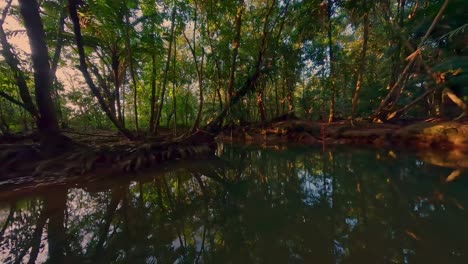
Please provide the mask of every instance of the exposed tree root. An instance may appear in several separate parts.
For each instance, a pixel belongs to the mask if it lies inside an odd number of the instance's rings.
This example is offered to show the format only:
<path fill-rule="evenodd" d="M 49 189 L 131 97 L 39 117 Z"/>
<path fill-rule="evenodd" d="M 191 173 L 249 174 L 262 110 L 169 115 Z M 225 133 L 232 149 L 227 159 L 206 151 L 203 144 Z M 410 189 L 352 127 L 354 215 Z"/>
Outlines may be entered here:
<path fill-rule="evenodd" d="M 201 131 L 199 131 L 191 136 L 182 140 L 175 140 L 159 143 L 118 143 L 113 145 L 109 144 L 98 146 L 90 146 L 76 145 L 75 148 L 59 156 L 52 158 L 45 158 L 42 153 L 38 145 L 34 144 L 26 145 L 0 145 L 0 178 L 13 178 L 21 176 L 55 176 L 80 175 L 97 169 L 129 171 L 134 171 L 170 160 L 181 160 L 203 155 L 208 155 L 214 153 L 215 145 L 213 136 Z"/>

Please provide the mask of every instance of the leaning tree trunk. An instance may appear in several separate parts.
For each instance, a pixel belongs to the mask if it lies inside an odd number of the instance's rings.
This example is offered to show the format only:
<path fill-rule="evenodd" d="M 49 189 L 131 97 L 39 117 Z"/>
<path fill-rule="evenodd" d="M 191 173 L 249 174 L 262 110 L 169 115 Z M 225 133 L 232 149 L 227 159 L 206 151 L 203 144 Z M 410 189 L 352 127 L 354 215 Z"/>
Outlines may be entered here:
<path fill-rule="evenodd" d="M 407 79 L 409 74 L 412 67 L 415 63 L 417 59 L 421 56 L 422 49 L 425 42 L 434 29 L 436 25 L 441 18 L 443 13 L 447 7 L 449 0 L 445 0 L 440 9 L 438 13 L 433 20 L 432 23 L 426 32 L 424 36 L 420 40 L 416 50 L 411 54 L 407 58 L 408 61 L 406 66 L 400 75 L 397 81 L 394 83 L 386 97 L 384 98 L 377 109 L 373 115 L 373 119 L 383 119 L 385 120 L 387 116 L 392 116 L 394 113 L 389 114 L 395 107 L 398 101 L 399 95 L 402 91 L 404 85 L 401 84 Z"/>
<path fill-rule="evenodd" d="M 126 129 L 123 125 L 116 117 L 112 112 L 106 103 L 105 100 L 99 90 L 94 83 L 88 70 L 81 33 L 81 29 L 77 10 L 78 0 L 69 0 L 69 6 L 70 16 L 73 23 L 73 27 L 79 55 L 79 59 L 80 63 L 79 68 L 92 92 L 97 99 L 101 107 L 107 116 L 110 120 L 122 134 L 131 140 L 135 140 L 136 138 L 130 131 Z"/>
<path fill-rule="evenodd" d="M 359 100 L 359 95 L 362 87 L 363 77 L 365 69 L 366 63 L 366 58 L 367 48 L 369 33 L 369 11 L 366 11 L 363 18 L 364 22 L 363 28 L 364 32 L 363 37 L 363 42 L 360 59 L 360 65 L 359 67 L 357 79 L 356 86 L 352 101 L 352 112 L 351 119 L 353 119 L 355 115 L 358 106 Z"/>
<path fill-rule="evenodd" d="M 224 109 L 218 115 L 218 116 L 207 125 L 204 127 L 209 131 L 214 132 L 220 128 L 224 119 L 229 112 L 232 107 L 236 104 L 248 93 L 255 90 L 255 86 L 258 80 L 262 74 L 266 73 L 269 69 L 268 67 L 262 68 L 265 52 L 266 52 L 269 35 L 268 26 L 270 16 L 274 6 L 275 2 L 274 0 L 266 15 L 264 21 L 263 28 L 262 37 L 258 54 L 257 59 L 253 73 L 249 76 L 242 86 L 231 98 L 225 105 Z"/>

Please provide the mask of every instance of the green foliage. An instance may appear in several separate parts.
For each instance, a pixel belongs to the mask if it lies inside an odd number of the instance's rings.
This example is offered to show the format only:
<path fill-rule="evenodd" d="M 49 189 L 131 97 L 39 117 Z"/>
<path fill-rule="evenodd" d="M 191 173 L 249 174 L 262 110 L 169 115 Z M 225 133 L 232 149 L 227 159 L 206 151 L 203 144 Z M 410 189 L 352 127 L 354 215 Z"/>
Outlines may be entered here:
<path fill-rule="evenodd" d="M 302 1 L 295 0 L 268 2 L 255 0 L 245 2 L 242 11 L 239 51 L 234 70 L 234 91 L 238 90 L 254 72 L 259 54 L 264 57 L 259 67 L 264 70 L 261 80 L 267 80 L 264 85 L 256 84 L 256 91 L 249 93 L 230 111 L 227 120 L 251 122 L 258 121 L 262 107 L 268 119 L 287 114 L 292 108 L 299 117 L 326 120 L 331 97 L 330 87 L 333 81 L 337 89 L 336 108 L 338 117 L 348 118 L 360 65 L 364 26 L 363 18 L 366 13 L 370 23 L 368 44 L 357 115 L 364 117 L 371 115 L 385 97 L 406 65 L 406 57 L 412 53 L 439 11 L 444 0 L 422 1 L 416 0 L 393 2 L 363 0 L 333 1 L 331 28 L 335 74 L 331 77 L 329 59 L 327 1 L 310 0 Z M 198 76 L 203 78 L 204 105 L 201 125 L 208 124 L 228 103 L 228 84 L 231 76 L 234 40 L 236 35 L 235 22 L 240 2 L 205 0 L 192 1 L 112 0 L 93 0 L 83 2 L 79 7 L 80 22 L 88 62 L 92 76 L 107 104 L 116 116 L 121 114 L 127 127 L 134 128 L 134 88 L 136 85 L 138 116 L 141 129 L 148 129 L 151 122 L 152 88 L 155 80 L 155 106 L 159 105 L 164 78 L 167 74 L 167 88 L 161 114 L 162 126 L 172 126 L 177 117 L 177 125 L 190 126 L 196 117 L 199 100 Z M 394 106 L 402 107 L 431 87 L 436 85 L 434 78 L 427 72 L 427 68 L 436 73 L 451 73 L 460 70 L 446 81 L 462 95 L 467 88 L 466 27 L 465 15 L 468 11 L 463 0 L 450 1 L 441 19 L 422 46 L 422 56 L 409 71 L 409 77 L 402 82 L 402 92 Z M 76 83 L 78 78 L 70 81 L 59 75 L 57 87 L 62 87 L 54 97 L 63 113 L 63 119 L 75 127 L 111 128 L 111 124 L 89 89 Z M 57 35 L 61 11 L 66 9 L 64 1 L 46 0 L 41 2 L 42 17 L 51 56 L 57 44 Z M 65 19 L 64 44 L 58 69 L 66 72 L 78 63 L 71 23 Z M 19 129 L 31 121 L 19 107 L 0 99 L 4 115 L 9 126 Z M 1 90 L 19 99 L 12 73 L 5 63 L 0 63 Z M 8 12 L 8 18 L 22 22 L 16 6 Z M 24 29 L 7 29 L 8 37 L 19 37 Z M 175 7 L 175 35 L 171 40 L 171 15 Z M 28 60 L 21 60 L 21 67 L 25 72 L 30 66 Z M 166 74 L 165 69 L 168 52 L 172 53 Z M 130 75 L 130 61 L 134 66 L 135 80 Z M 195 65 L 202 63 L 202 72 L 198 73 Z M 19 50 L 14 49 L 20 60 L 24 57 Z M 262 95 L 263 106 L 258 103 L 258 94 Z M 169 51 L 169 44 L 173 40 L 173 50 Z M 156 59 L 154 70 L 152 63 L 153 55 Z M 194 48 L 195 60 L 190 49 Z"/>

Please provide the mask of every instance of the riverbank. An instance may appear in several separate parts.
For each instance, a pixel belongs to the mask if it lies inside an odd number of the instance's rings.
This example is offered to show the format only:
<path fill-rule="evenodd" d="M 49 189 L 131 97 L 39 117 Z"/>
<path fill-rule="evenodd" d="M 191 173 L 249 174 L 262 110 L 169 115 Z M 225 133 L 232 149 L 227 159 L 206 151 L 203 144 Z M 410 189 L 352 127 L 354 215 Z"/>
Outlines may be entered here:
<path fill-rule="evenodd" d="M 225 142 L 240 142 L 248 144 L 267 144 L 292 143 L 306 145 L 319 145 L 325 147 L 329 145 L 368 145 L 381 148 L 396 147 L 423 150 L 427 149 L 436 150 L 455 150 L 468 154 L 468 121 L 451 121 L 427 120 L 415 123 L 385 124 L 362 122 L 352 124 L 348 121 L 337 122 L 330 124 L 297 119 L 292 119 L 265 124 L 225 129 L 218 135 L 217 140 Z"/>
<path fill-rule="evenodd" d="M 18 178 L 30 179 L 40 176 L 54 178 L 81 175 L 88 173 L 106 173 L 136 171 L 147 167 L 151 167 L 173 160 L 186 160 L 197 157 L 214 155 L 216 148 L 216 142 L 235 142 L 245 144 L 276 145 L 281 144 L 295 144 L 315 146 L 326 148 L 339 145 L 348 146 L 372 146 L 377 148 L 390 149 L 398 148 L 405 150 L 442 154 L 433 155 L 428 159 L 435 160 L 441 164 L 449 163 L 464 164 L 468 156 L 468 121 L 451 121 L 429 120 L 414 123 L 402 122 L 398 124 L 380 124 L 360 121 L 352 124 L 348 121 L 342 121 L 329 124 L 297 119 L 287 119 L 266 124 L 255 124 L 241 127 L 227 128 L 215 135 L 200 130 L 190 137 L 178 140 L 168 137 L 136 142 L 129 142 L 115 135 L 105 133 L 97 136 L 81 135 L 72 139 L 77 143 L 77 147 L 68 152 L 53 158 L 43 158 L 37 144 L 26 141 L 13 144 L 0 144 L 0 179 L 4 182 L 13 179 L 16 183 Z"/>
<path fill-rule="evenodd" d="M 135 142 L 130 142 L 119 137 L 111 137 L 107 134 L 101 135 L 88 136 L 86 140 L 74 138 L 76 145 L 72 150 L 52 158 L 43 158 L 39 144 L 25 142 L 13 144 L 0 144 L 0 180 L 15 179 L 21 177 L 25 179 L 41 176 L 46 177 L 58 177 L 80 175 L 90 172 L 102 172 L 108 174 L 115 171 L 122 172 L 134 171 L 153 166 L 172 160 L 184 160 L 207 155 L 212 155 L 216 149 L 216 145 L 213 135 L 200 131 L 184 139 L 174 139 L 170 138 Z"/>

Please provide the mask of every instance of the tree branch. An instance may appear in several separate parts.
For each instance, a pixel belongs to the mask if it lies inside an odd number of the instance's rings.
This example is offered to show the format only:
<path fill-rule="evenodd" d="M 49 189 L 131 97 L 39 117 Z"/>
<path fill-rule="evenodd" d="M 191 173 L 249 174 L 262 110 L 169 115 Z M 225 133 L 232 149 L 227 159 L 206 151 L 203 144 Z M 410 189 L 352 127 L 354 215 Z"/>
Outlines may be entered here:
<path fill-rule="evenodd" d="M 20 62 L 13 53 L 12 50 L 13 49 L 7 39 L 6 34 L 3 28 L 4 19 L 5 19 L 12 0 L 10 0 L 5 8 L 2 13 L 2 19 L 0 22 L 0 43 L 2 47 L 2 54 L 6 62 L 13 72 L 16 83 L 19 89 L 21 99 L 24 103 L 20 104 L 36 119 L 40 116 L 39 115 L 30 95 L 29 91 L 24 74 L 19 68 Z"/>
<path fill-rule="evenodd" d="M 396 102 L 391 103 L 391 100 L 396 93 L 401 89 L 400 85 L 408 74 L 416 59 L 416 58 L 420 56 L 422 48 L 426 40 L 432 32 L 435 26 L 440 19 L 448 4 L 449 0 L 445 0 L 443 4 L 435 18 L 434 18 L 432 23 L 419 43 L 416 50 L 407 57 L 408 62 L 405 68 L 399 77 L 397 81 L 392 87 L 387 95 L 373 115 L 373 118 L 377 118 L 383 115 L 384 109 L 390 104 L 392 109 L 396 104 Z"/>
<path fill-rule="evenodd" d="M 135 140 L 136 138 L 130 131 L 123 126 L 123 125 L 112 112 L 106 102 L 101 93 L 94 83 L 88 70 L 88 66 L 86 60 L 86 56 L 84 50 L 83 39 L 81 34 L 81 30 L 78 13 L 77 9 L 79 1 L 77 0 L 69 0 L 69 7 L 70 17 L 72 21 L 73 25 L 73 29 L 75 36 L 76 43 L 79 55 L 79 69 L 82 73 L 84 77 L 86 82 L 94 95 L 97 99 L 101 107 L 111 121 L 127 138 L 131 140 Z"/>
<path fill-rule="evenodd" d="M 8 94 L 4 92 L 0 91 L 0 96 L 11 102 L 16 105 L 21 107 L 27 110 L 27 107 L 21 102 L 15 99 L 15 98 Z"/>
<path fill-rule="evenodd" d="M 0 27 L 4 25 L 3 24 L 5 20 L 12 3 L 12 0 L 8 0 L 5 7 L 2 12 L 2 14 L 0 20 Z"/>

